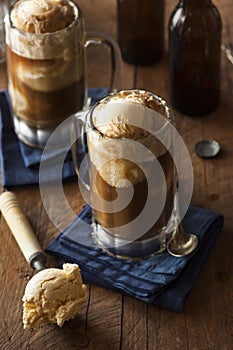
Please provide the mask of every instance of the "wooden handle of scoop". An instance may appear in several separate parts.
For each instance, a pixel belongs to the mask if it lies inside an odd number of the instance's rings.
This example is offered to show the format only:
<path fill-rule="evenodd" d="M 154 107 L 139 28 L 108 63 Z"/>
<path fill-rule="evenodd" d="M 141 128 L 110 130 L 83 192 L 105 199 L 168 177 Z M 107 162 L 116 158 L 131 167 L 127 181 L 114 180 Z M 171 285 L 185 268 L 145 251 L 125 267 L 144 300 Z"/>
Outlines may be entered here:
<path fill-rule="evenodd" d="M 45 259 L 44 253 L 33 231 L 31 226 L 17 200 L 15 195 L 11 192 L 3 192 L 0 196 L 0 208 L 3 215 L 17 242 L 23 254 L 28 262 L 30 263 L 32 267 L 37 268 L 32 265 L 32 260 L 40 258 Z"/>

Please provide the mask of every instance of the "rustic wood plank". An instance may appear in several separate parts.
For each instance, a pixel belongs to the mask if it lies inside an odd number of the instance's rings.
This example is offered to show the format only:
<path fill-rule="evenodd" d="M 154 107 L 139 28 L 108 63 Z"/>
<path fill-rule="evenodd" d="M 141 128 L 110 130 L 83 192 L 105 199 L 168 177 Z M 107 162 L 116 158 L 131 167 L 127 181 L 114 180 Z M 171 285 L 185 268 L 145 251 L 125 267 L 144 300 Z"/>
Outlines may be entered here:
<path fill-rule="evenodd" d="M 123 306 L 122 325 L 122 335 L 121 348 L 122 350 L 135 349 L 147 349 L 148 336 L 147 331 L 147 327 L 148 319 L 147 312 L 148 306 L 146 303 L 133 299 L 132 297 L 124 296 Z"/>
<path fill-rule="evenodd" d="M 119 349 L 120 347 L 121 336 L 122 300 L 122 295 L 120 294 L 111 292 L 104 289 L 96 286 L 92 286 L 90 294 L 90 302 L 88 310 L 87 319 L 87 334 L 89 341 L 88 345 L 88 349 L 103 349 L 103 343 L 107 350 L 108 349 Z"/>
<path fill-rule="evenodd" d="M 180 314 L 167 310 L 159 308 L 155 306 L 150 306 L 148 320 L 149 320 L 148 331 L 149 346 L 148 349 L 181 349 L 183 350 L 188 349 L 188 340 L 186 323 L 185 319 L 184 314 Z"/>

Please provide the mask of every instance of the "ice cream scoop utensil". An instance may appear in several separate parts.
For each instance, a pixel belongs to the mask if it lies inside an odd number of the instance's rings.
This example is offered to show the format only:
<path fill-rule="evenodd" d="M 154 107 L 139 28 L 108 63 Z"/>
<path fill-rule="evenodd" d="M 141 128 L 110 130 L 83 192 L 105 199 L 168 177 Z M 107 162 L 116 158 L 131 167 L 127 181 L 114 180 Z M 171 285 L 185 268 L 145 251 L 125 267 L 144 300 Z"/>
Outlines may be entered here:
<path fill-rule="evenodd" d="M 20 248 L 27 261 L 28 261 L 31 267 L 37 270 L 45 269 L 46 262 L 46 258 L 44 253 L 37 239 L 29 222 L 25 216 L 21 207 L 17 200 L 16 196 L 11 192 L 3 192 L 0 196 L 0 209 Z"/>
<path fill-rule="evenodd" d="M 53 268 L 49 268 L 45 269 L 46 258 L 35 236 L 31 226 L 25 216 L 14 194 L 10 192 L 5 192 L 0 195 L 0 208 L 18 244 L 26 259 L 34 269 L 41 270 L 30 279 L 26 286 L 23 298 L 23 322 L 24 328 L 35 328 L 48 323 L 56 323 L 62 327 L 65 321 L 75 317 L 81 306 L 86 300 L 86 287 L 82 282 L 79 266 L 76 264 L 63 263 L 63 269 Z"/>

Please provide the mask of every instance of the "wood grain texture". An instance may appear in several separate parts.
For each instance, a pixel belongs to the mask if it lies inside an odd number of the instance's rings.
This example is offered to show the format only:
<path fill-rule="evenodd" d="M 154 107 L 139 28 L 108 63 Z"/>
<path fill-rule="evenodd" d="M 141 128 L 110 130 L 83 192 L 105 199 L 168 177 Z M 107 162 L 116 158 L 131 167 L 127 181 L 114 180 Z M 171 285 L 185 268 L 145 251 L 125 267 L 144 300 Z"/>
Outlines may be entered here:
<path fill-rule="evenodd" d="M 233 183 L 233 67 L 222 52 L 222 64 L 221 99 L 218 108 L 210 115 L 200 118 L 190 118 L 175 111 L 177 128 L 185 142 L 192 158 L 195 181 L 192 204 L 221 212 L 225 218 L 224 228 L 199 276 L 188 298 L 183 312 L 177 313 L 152 305 L 147 304 L 130 297 L 108 291 L 94 285 L 88 286 L 88 299 L 76 319 L 65 324 L 64 328 L 49 325 L 37 330 L 22 330 L 22 298 L 27 281 L 33 273 L 24 258 L 3 218 L 0 218 L 0 303 L 1 307 L 0 324 L 0 349 L 9 350 L 48 350 L 52 349 L 67 350 L 83 348 L 90 350 L 129 350 L 133 349 L 138 350 L 231 350 L 233 342 L 233 276 L 232 272 L 233 260 L 233 217 L 232 213 Z M 124 88 L 141 88 L 149 90 L 168 99 L 168 51 L 158 64 L 148 67 L 136 67 L 123 63 L 123 73 L 122 84 Z M 60 231 L 51 221 L 43 206 L 38 188 L 28 188 L 14 191 L 43 249 Z M 107 32 L 116 40 L 116 0 L 78 0 L 86 20 L 87 31 Z M 105 86 L 109 79 L 108 52 L 93 47 L 88 52 L 88 86 Z M 224 44 L 233 44 L 233 0 L 215 0 L 223 19 L 223 36 L 222 40 Z M 205 138 L 215 138 L 221 145 L 222 150 L 217 158 L 210 160 L 199 159 L 194 152 L 194 143 Z M 78 213 L 84 204 L 75 181 L 64 184 L 64 191 L 69 204 L 75 213 Z M 60 215 L 60 222 L 66 225 L 67 213 L 62 211 L 62 203 L 57 203 L 49 194 L 45 200 L 54 216 Z M 0 89 L 7 88 L 6 65 L 0 66 Z M 177 1 L 170 0 L 166 2 L 166 49 L 167 47 L 167 25 L 169 16 Z M 48 266 L 55 266 L 58 261 L 48 256 Z"/>

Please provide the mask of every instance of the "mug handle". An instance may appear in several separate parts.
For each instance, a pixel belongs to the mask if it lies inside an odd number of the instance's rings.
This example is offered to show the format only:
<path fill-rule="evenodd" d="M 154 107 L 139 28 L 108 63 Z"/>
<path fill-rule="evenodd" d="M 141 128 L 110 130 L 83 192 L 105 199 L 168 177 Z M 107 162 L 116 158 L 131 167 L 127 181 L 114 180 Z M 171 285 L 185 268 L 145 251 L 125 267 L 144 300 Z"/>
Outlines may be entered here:
<path fill-rule="evenodd" d="M 85 47 L 87 48 L 91 45 L 93 44 L 98 45 L 103 45 L 109 48 L 110 49 L 111 67 L 111 77 L 109 89 L 111 93 L 119 90 L 121 89 L 121 81 L 122 63 L 121 52 L 119 46 L 115 40 L 108 35 L 104 33 L 92 32 L 87 32 L 87 39 L 85 43 Z"/>
<path fill-rule="evenodd" d="M 86 132 L 85 128 L 86 122 L 86 117 L 89 112 L 90 108 L 88 108 L 74 115 L 72 119 L 71 128 L 71 143 L 72 141 L 71 151 L 74 164 L 76 173 L 78 177 L 78 180 L 81 193 L 86 202 L 89 202 L 90 198 L 90 185 L 88 184 L 88 180 L 80 172 L 83 168 L 80 169 L 80 165 L 85 156 L 84 168 L 87 162 L 88 161 L 87 157 L 87 151 Z M 89 177 L 88 169 L 84 169 L 87 173 Z M 78 156 L 79 153 L 79 158 Z"/>

